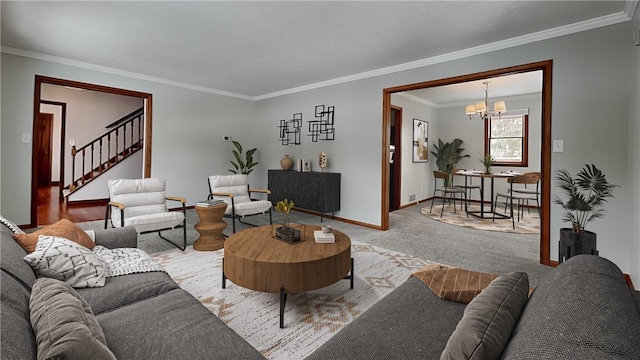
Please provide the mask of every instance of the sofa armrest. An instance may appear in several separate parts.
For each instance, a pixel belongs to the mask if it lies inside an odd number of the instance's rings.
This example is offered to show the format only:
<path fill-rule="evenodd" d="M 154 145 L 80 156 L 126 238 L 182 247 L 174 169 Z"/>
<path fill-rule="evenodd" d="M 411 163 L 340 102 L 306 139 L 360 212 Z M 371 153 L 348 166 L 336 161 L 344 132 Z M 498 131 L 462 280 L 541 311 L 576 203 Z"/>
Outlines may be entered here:
<path fill-rule="evenodd" d="M 134 227 L 130 226 L 125 226 L 127 227 L 113 228 L 102 230 L 95 230 L 95 236 L 96 244 L 104 246 L 111 249 L 116 248 L 137 248 L 137 233 Z"/>

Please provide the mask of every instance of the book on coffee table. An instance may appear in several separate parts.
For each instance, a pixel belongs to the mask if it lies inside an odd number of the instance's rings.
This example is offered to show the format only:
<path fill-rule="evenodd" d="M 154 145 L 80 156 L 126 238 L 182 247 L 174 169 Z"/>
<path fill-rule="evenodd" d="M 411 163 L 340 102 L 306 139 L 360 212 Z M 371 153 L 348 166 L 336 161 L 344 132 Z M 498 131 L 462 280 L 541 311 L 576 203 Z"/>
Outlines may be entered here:
<path fill-rule="evenodd" d="M 316 230 L 315 232 L 314 230 L 314 237 L 316 242 L 319 243 L 335 243 L 335 236 L 331 233 L 324 233 L 324 232 L 320 230 Z"/>
<path fill-rule="evenodd" d="M 226 203 L 222 200 L 201 200 L 203 201 L 198 201 L 195 205 L 195 206 L 204 207 L 208 207 L 220 205 Z"/>

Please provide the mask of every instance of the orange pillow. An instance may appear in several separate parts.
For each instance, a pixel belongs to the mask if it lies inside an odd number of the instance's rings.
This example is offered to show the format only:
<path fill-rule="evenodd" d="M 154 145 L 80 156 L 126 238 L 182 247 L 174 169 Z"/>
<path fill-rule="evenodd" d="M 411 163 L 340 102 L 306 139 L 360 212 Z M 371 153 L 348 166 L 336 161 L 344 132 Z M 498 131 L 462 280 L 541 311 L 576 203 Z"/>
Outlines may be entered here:
<path fill-rule="evenodd" d="M 32 253 L 35 250 L 39 235 L 46 235 L 60 237 L 73 241 L 89 249 L 95 248 L 95 244 L 86 232 L 67 219 L 62 219 L 54 224 L 44 227 L 44 228 L 29 234 L 14 234 L 13 236 L 17 241 L 28 253 Z"/>

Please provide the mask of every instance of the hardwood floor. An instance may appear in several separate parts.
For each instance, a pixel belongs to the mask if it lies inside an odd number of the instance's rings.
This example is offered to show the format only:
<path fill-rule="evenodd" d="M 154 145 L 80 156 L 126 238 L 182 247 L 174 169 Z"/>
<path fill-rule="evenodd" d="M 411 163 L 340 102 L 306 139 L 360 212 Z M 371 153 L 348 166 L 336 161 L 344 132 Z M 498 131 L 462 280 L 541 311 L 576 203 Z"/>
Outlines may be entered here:
<path fill-rule="evenodd" d="M 97 220 L 103 220 L 105 215 L 106 206 L 107 200 L 93 200 L 86 202 L 68 204 L 66 201 L 59 200 L 59 186 L 52 186 L 48 187 L 38 187 L 37 212 L 37 226 L 52 224 L 63 218 L 65 218 L 73 222 L 79 222 Z"/>

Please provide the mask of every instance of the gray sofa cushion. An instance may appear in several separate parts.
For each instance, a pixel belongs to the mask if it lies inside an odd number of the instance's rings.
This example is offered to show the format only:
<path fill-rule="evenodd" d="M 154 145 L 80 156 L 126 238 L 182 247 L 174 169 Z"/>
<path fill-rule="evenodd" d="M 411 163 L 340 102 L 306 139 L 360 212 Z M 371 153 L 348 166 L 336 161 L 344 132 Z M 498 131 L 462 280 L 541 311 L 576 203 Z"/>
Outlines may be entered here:
<path fill-rule="evenodd" d="M 84 298 L 91 307 L 94 313 L 98 314 L 150 298 L 171 291 L 180 287 L 164 272 L 150 272 L 107 278 L 104 287 L 96 288 L 86 288 L 76 289 L 77 293 Z"/>
<path fill-rule="evenodd" d="M 184 290 L 176 289 L 162 295 L 97 315 L 98 320 L 105 334 L 109 347 L 119 360 L 133 359 L 137 360 L 152 359 L 264 359 L 260 353 L 252 347 L 247 342 L 215 316 L 197 300 Z"/>
<path fill-rule="evenodd" d="M 0 353 L 3 359 L 36 359 L 36 343 L 34 333 L 30 322 L 29 303 L 30 294 L 23 284 L 3 270 L 0 273 L 1 322 L 0 335 L 1 348 Z"/>
<path fill-rule="evenodd" d="M 104 334 L 89 306 L 73 289 L 69 284 L 59 280 L 48 278 L 39 278 L 34 284 L 30 300 L 31 320 L 32 326 L 35 332 L 38 349 L 38 359 L 73 359 L 116 360 L 112 352 L 107 348 Z"/>
<path fill-rule="evenodd" d="M 601 257 L 590 255 L 580 255 L 571 258 L 559 266 L 537 286 L 524 309 L 510 341 L 505 349 L 502 359 L 640 359 L 640 317 L 620 270 L 611 262 Z"/>
<path fill-rule="evenodd" d="M 417 358 L 428 359 L 437 359 L 445 347 L 447 340 L 462 317 L 466 305 L 461 303 L 446 301 L 439 298 L 419 279 L 411 277 L 348 325 L 310 355 L 304 360 L 323 359 L 413 359 Z"/>
<path fill-rule="evenodd" d="M 2 269 L 22 283 L 24 287 L 30 291 L 31 287 L 36 279 L 35 273 L 33 270 L 23 259 L 27 253 L 20 245 L 19 243 L 12 238 L 13 232 L 7 227 L 3 225 L 0 225 L 1 236 L 0 239 L 0 265 Z"/>
<path fill-rule="evenodd" d="M 467 359 L 482 360 L 499 359 L 525 304 L 528 298 L 529 284 L 527 274 L 519 272 L 515 272 L 497 278 L 468 304 L 460 321 L 448 341 L 445 349 L 440 358 L 442 360 L 460 360 Z"/>

